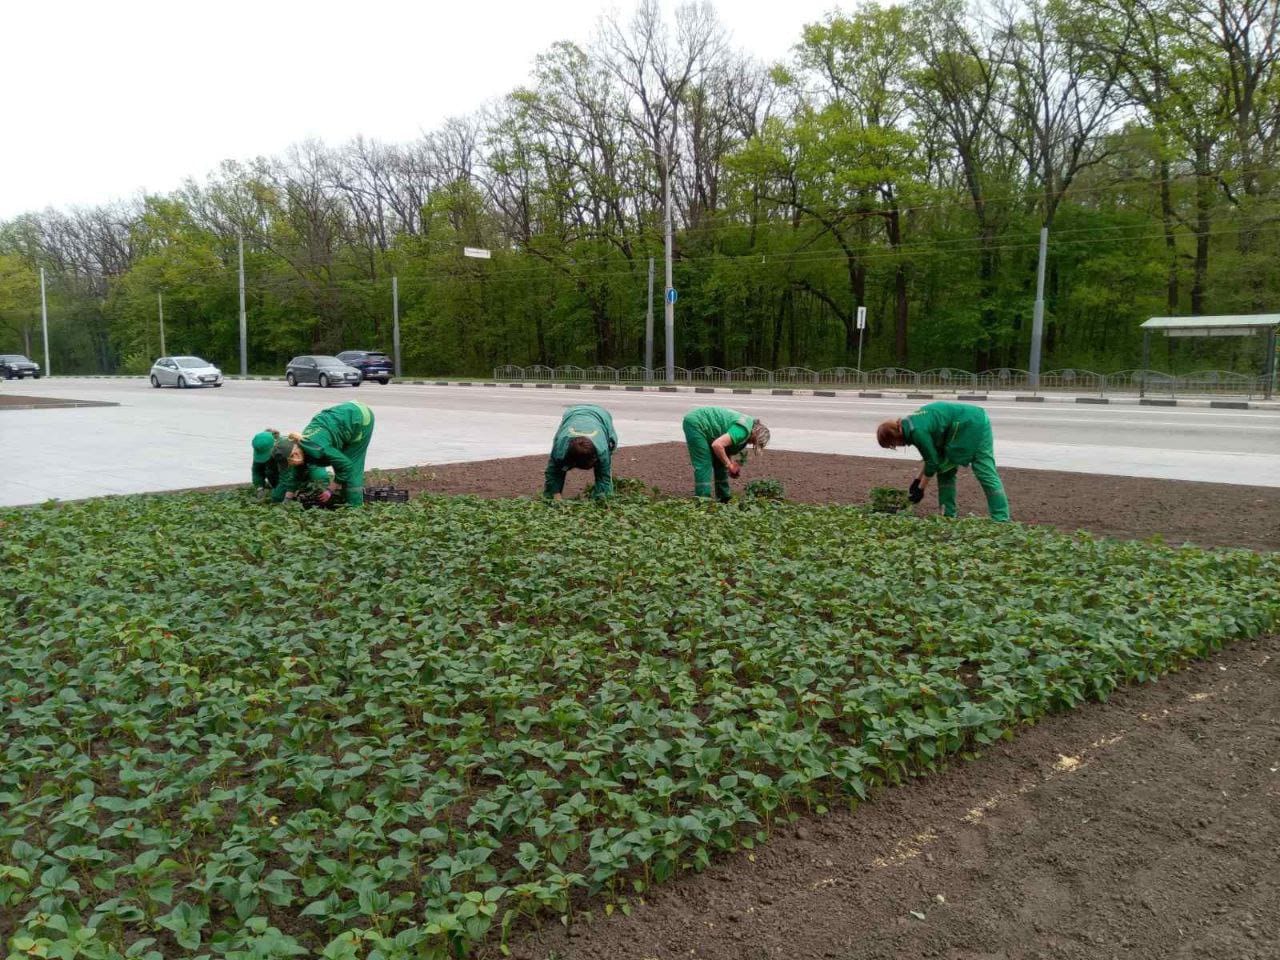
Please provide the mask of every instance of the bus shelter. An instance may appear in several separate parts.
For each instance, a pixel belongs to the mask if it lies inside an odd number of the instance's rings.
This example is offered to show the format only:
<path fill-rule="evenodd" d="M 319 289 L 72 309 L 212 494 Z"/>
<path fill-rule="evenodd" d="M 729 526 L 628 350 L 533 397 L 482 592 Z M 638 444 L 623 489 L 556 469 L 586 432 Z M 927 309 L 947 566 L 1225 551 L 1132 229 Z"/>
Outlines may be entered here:
<path fill-rule="evenodd" d="M 1144 332 L 1142 368 L 1148 371 L 1150 364 L 1150 340 L 1153 331 L 1161 331 L 1168 337 L 1219 337 L 1263 335 L 1267 336 L 1263 378 L 1264 398 L 1271 399 L 1276 387 L 1276 347 L 1277 329 L 1280 325 L 1280 314 L 1257 314 L 1175 317 L 1152 317 L 1140 325 Z"/>

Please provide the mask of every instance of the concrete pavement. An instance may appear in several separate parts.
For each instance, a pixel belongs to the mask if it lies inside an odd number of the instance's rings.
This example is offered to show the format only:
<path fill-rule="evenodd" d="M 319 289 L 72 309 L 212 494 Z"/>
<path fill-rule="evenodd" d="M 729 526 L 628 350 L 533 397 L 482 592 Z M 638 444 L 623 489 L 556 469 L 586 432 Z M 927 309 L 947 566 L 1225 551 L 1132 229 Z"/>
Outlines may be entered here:
<path fill-rule="evenodd" d="M 0 446 L 6 463 L 0 484 L 0 505 L 249 481 L 249 436 L 264 427 L 300 430 L 316 410 L 349 399 L 362 399 L 376 411 L 377 425 L 368 466 L 386 468 L 544 453 L 564 406 L 591 401 L 611 409 L 623 445 L 682 440 L 680 418 L 689 408 L 710 403 L 732 406 L 766 419 L 778 449 L 896 457 L 908 472 L 916 458 L 907 450 L 892 454 L 874 445 L 874 427 L 880 420 L 908 413 L 924 401 L 902 398 L 748 395 L 581 390 L 577 391 L 393 384 L 331 389 L 291 388 L 279 381 L 231 381 L 221 389 L 153 390 L 144 379 L 48 378 L 4 385 L 5 393 L 119 403 L 116 407 L 66 409 L 0 410 Z M 1009 466 L 1273 486 L 1280 487 L 1280 412 L 1273 410 L 1074 405 L 989 400 L 983 403 L 995 426 L 998 462 Z"/>

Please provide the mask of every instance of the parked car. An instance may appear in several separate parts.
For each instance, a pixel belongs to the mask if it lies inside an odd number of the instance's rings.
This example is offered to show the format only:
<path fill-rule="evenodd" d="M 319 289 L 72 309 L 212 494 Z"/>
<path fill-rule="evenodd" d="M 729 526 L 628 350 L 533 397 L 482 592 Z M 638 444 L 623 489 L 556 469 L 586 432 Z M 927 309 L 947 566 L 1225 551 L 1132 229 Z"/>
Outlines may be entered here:
<path fill-rule="evenodd" d="M 161 357 L 154 363 L 150 373 L 150 382 L 153 387 L 172 386 L 183 388 L 206 386 L 222 387 L 224 380 L 221 370 L 202 358 L 194 356 L 176 356 L 174 357 Z"/>
<path fill-rule="evenodd" d="M 364 380 L 377 380 L 383 385 L 388 385 L 394 373 L 394 366 L 392 360 L 384 353 L 380 351 L 352 350 L 339 353 L 336 358 L 360 370 Z"/>
<path fill-rule="evenodd" d="M 287 366 L 285 378 L 289 385 L 294 387 L 304 383 L 313 383 L 322 387 L 337 386 L 345 383 L 357 388 L 362 381 L 362 373 L 357 369 L 332 356 L 305 355 L 293 358 Z"/>
<path fill-rule="evenodd" d="M 0 354 L 0 375 L 7 379 L 30 377 L 34 379 L 39 379 L 41 375 L 40 365 L 23 355 L 13 354 Z"/>

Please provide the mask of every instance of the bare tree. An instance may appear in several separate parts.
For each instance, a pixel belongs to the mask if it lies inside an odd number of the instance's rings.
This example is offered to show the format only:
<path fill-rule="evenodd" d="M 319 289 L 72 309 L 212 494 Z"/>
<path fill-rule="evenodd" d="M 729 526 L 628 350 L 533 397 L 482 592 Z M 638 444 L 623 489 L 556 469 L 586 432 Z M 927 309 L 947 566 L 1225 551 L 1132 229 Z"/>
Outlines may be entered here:
<path fill-rule="evenodd" d="M 606 68 L 619 80 L 626 94 L 626 107 L 619 119 L 632 128 L 653 157 L 662 183 L 671 175 L 676 156 L 680 111 L 689 89 L 705 81 L 709 70 L 721 62 L 727 48 L 726 35 L 710 3 L 684 4 L 675 11 L 675 37 L 669 35 L 657 0 L 642 0 L 626 26 L 613 17 L 606 18 L 601 25 L 598 42 Z M 655 206 L 661 201 L 660 185 L 653 192 Z"/>
<path fill-rule="evenodd" d="M 1123 65 L 1119 52 L 1106 51 L 1101 58 L 1071 26 L 1060 10 L 1041 0 L 1035 0 L 1022 15 L 1007 9 L 1000 27 L 1008 42 L 1005 63 L 1010 82 L 999 89 L 1010 121 L 993 129 L 1020 157 L 1030 182 L 1036 185 L 1043 226 L 1051 227 L 1057 210 L 1077 174 L 1105 160 L 1108 150 L 1103 135 L 1124 106 L 1119 91 Z"/>

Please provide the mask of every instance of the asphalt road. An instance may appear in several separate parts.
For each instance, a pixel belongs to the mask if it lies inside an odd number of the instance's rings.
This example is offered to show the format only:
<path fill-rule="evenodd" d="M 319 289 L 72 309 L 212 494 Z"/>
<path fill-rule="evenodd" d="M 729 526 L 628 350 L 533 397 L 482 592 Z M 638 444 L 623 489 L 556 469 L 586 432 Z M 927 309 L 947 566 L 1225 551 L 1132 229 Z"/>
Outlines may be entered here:
<path fill-rule="evenodd" d="M 909 471 L 913 453 L 882 451 L 873 440 L 878 421 L 912 412 L 918 401 L 828 397 L 560 390 L 367 384 L 357 389 L 288 388 L 283 382 L 233 381 L 218 389 L 154 390 L 143 380 L 48 379 L 4 383 L 3 394 L 116 402 L 116 407 L 20 410 L 0 408 L 0 445 L 5 465 L 0 477 L 0 505 L 239 482 L 250 479 L 250 435 L 267 426 L 299 431 L 318 408 L 360 398 L 375 410 L 377 427 L 367 464 L 386 468 L 532 454 L 546 451 L 563 408 L 574 403 L 595 402 L 612 411 L 622 445 L 683 439 L 679 419 L 689 408 L 709 404 L 727 405 L 763 418 L 772 430 L 774 444 L 781 449 L 901 458 Z M 1280 411 L 1016 402 L 985 402 L 995 428 L 997 461 L 1008 466 L 1260 485 L 1280 487 Z"/>

